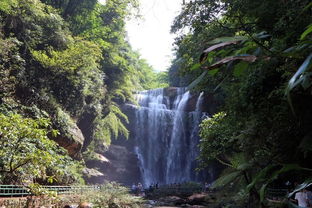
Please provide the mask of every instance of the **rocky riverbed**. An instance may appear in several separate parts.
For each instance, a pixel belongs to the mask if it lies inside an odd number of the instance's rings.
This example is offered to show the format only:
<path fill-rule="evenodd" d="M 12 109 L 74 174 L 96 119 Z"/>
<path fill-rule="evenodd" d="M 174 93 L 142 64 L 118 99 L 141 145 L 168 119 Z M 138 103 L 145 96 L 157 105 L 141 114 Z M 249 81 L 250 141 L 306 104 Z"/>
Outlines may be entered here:
<path fill-rule="evenodd" d="M 166 196 L 155 199 L 148 199 L 145 205 L 145 207 L 149 208 L 160 207 L 164 208 L 169 207 L 181 207 L 198 208 L 207 207 L 210 205 L 214 204 L 215 198 L 213 193 L 195 193 L 189 196 L 185 196 L 181 195 L 177 196 L 171 195 L 173 196 Z"/>

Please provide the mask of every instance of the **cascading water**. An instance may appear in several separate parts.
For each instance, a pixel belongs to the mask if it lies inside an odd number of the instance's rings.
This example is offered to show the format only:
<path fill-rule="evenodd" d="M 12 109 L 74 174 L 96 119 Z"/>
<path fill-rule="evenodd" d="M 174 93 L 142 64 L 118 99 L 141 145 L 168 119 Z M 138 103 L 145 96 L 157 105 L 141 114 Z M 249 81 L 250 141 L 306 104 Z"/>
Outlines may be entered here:
<path fill-rule="evenodd" d="M 167 159 L 166 176 L 166 183 L 175 183 L 188 178 L 188 170 L 185 174 L 185 169 L 184 165 L 188 158 L 185 158 L 186 152 L 182 151 L 187 149 L 186 144 L 187 144 L 186 139 L 187 139 L 185 122 L 185 118 L 186 114 L 184 110 L 190 95 L 189 91 L 183 94 L 181 99 L 175 100 L 176 104 L 173 109 L 174 111 L 173 127 L 171 136 L 170 141 L 169 151 Z"/>
<path fill-rule="evenodd" d="M 188 90 L 186 93 L 184 88 L 177 88 L 175 97 L 171 97 L 165 96 L 164 89 L 157 89 L 148 91 L 144 91 L 137 94 L 137 99 L 140 107 L 136 109 L 136 126 L 135 138 L 136 142 L 135 151 L 138 156 L 140 169 L 143 183 L 146 187 L 154 183 L 164 184 L 179 183 L 189 181 L 196 181 L 200 180 L 199 175 L 194 171 L 197 165 L 196 161 L 199 151 L 197 146 L 199 142 L 198 131 L 198 127 L 203 115 L 201 108 L 203 100 L 203 92 L 198 97 L 194 111 L 186 111 L 187 106 L 192 96 Z"/>

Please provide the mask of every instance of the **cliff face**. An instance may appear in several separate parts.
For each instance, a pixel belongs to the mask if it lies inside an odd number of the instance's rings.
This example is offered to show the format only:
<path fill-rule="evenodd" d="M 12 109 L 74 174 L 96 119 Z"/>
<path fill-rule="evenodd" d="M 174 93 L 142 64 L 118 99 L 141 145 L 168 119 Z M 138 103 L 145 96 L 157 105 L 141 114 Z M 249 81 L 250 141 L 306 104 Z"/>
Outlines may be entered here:
<path fill-rule="evenodd" d="M 221 101 L 215 97 L 215 94 L 207 92 L 205 92 L 203 99 L 204 99 L 203 102 L 202 111 L 205 112 L 206 112 L 211 115 L 217 112 L 217 107 L 221 105 L 220 104 Z M 194 93 L 193 95 L 191 92 L 191 97 L 188 99 L 187 104 L 185 110 L 186 111 L 190 112 L 195 110 L 196 106 L 196 103 L 198 98 L 198 94 Z M 164 96 L 168 96 L 172 104 L 174 102 L 172 102 L 176 97 L 178 92 L 178 88 L 176 87 L 169 87 L 164 89 Z"/>
<path fill-rule="evenodd" d="M 93 176 L 91 177 L 86 177 L 86 181 L 92 184 L 99 183 L 103 183 L 106 181 L 115 181 L 122 184 L 130 186 L 133 183 L 137 183 L 140 179 L 140 173 L 138 165 L 138 161 L 137 157 L 133 152 L 129 151 L 126 147 L 118 145 L 111 145 L 108 150 L 104 153 L 100 154 L 101 153 L 95 153 L 95 157 L 86 161 L 87 168 L 96 169 L 104 175 L 98 175 L 98 177 Z"/>

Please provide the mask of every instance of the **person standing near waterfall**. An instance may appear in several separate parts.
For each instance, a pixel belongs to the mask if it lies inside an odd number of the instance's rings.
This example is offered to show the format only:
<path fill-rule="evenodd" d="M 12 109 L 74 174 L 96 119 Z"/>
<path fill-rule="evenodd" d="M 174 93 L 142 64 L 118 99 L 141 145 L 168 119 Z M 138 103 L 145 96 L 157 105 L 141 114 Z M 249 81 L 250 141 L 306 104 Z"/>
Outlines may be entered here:
<path fill-rule="evenodd" d="M 137 185 L 138 192 L 140 196 L 144 196 L 144 189 L 141 183 L 138 183 L 138 187 Z"/>
<path fill-rule="evenodd" d="M 302 189 L 302 190 L 296 193 L 295 196 L 295 200 L 297 200 L 298 206 L 301 207 L 308 207 L 308 201 L 307 194 L 305 189 Z"/>
<path fill-rule="evenodd" d="M 136 193 L 137 187 L 134 182 L 131 187 L 131 191 L 134 195 Z"/>

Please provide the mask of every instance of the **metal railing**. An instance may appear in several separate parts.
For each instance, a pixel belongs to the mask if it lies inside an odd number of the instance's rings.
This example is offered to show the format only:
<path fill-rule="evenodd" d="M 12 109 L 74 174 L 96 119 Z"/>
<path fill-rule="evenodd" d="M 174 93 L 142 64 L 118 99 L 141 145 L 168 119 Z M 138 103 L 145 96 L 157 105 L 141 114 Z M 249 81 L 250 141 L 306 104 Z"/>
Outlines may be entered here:
<path fill-rule="evenodd" d="M 102 188 L 99 186 L 41 186 L 40 189 L 57 193 L 58 194 L 81 194 L 87 191 L 101 190 L 100 189 Z M 22 197 L 25 196 L 32 195 L 30 188 L 26 187 L 27 186 L 15 185 L 0 185 L 0 197 L 13 197 L 18 196 Z"/>

